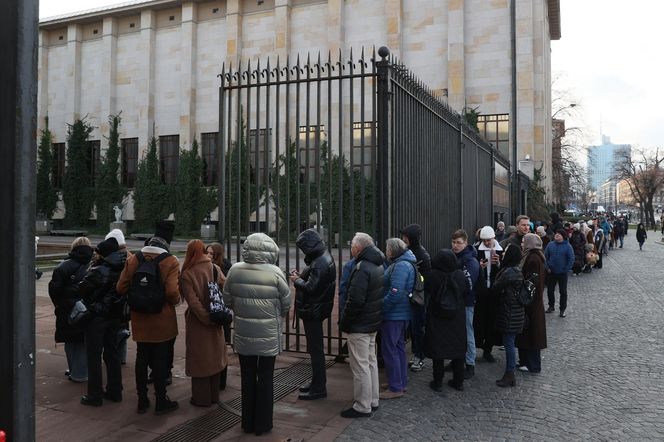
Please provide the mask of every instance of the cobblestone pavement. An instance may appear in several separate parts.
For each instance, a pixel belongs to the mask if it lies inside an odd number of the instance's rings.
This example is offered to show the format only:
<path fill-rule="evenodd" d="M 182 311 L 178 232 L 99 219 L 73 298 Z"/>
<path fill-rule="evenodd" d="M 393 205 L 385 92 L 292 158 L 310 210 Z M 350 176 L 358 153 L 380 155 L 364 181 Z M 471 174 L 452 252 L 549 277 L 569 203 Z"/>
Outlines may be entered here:
<path fill-rule="evenodd" d="M 427 387 L 431 376 L 431 363 L 421 373 L 411 373 L 408 393 L 401 399 L 381 401 L 380 408 L 370 419 L 356 419 L 337 440 L 343 441 L 378 440 L 664 440 L 664 318 L 661 265 L 664 260 L 664 246 L 650 238 L 640 253 L 633 233 L 629 233 L 623 249 L 611 251 L 604 259 L 604 268 L 578 277 L 570 275 L 567 318 L 547 314 L 548 349 L 543 351 L 542 374 L 517 373 L 517 387 L 505 390 L 494 385 L 494 381 L 503 375 L 504 353 L 497 350 L 498 364 L 488 364 L 478 359 L 475 378 L 465 382 L 465 392 L 456 392 L 446 385 L 443 393 L 435 393 Z"/>

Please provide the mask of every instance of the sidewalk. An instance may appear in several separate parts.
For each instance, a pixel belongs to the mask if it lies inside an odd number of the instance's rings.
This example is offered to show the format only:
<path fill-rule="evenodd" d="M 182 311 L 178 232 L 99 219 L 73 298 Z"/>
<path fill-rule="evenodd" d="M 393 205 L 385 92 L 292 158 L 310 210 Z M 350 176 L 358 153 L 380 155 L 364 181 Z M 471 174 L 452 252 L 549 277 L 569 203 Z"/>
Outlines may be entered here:
<path fill-rule="evenodd" d="M 123 367 L 124 394 L 122 403 L 105 402 L 104 407 L 85 407 L 79 403 L 80 397 L 86 390 L 85 384 L 71 383 L 63 373 L 67 367 L 63 344 L 54 345 L 55 318 L 47 287 L 52 275 L 48 271 L 37 282 L 36 307 L 36 347 L 37 351 L 36 380 L 36 433 L 38 441 L 113 441 L 117 440 L 136 441 L 148 441 L 165 434 L 182 424 L 211 412 L 213 408 L 200 408 L 190 405 L 190 379 L 184 375 L 184 312 L 187 306 L 181 305 L 177 309 L 180 334 L 176 342 L 173 375 L 173 383 L 168 390 L 170 398 L 179 402 L 179 410 L 164 416 L 155 416 L 152 411 L 140 416 L 136 412 L 136 399 L 134 375 L 135 343 L 130 339 L 127 365 Z M 271 433 L 258 437 L 244 434 L 238 423 L 215 440 L 233 441 L 248 440 L 283 441 L 311 440 L 322 441 L 334 440 L 351 422 L 339 416 L 339 412 L 350 405 L 352 400 L 352 378 L 348 364 L 336 364 L 328 369 L 328 399 L 316 401 L 298 401 L 296 390 L 274 404 L 274 427 Z M 221 392 L 220 400 L 225 403 L 240 396 L 240 374 L 237 356 L 233 354 L 230 358 L 227 389 Z M 276 373 L 306 358 L 307 354 L 285 353 L 277 358 Z"/>

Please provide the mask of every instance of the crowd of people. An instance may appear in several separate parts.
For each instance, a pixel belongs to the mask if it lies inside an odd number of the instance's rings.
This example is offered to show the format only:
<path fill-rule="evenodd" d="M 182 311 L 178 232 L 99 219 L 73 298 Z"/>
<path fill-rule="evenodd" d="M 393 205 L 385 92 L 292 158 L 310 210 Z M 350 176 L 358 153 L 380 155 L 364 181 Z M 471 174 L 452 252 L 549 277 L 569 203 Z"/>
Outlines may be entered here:
<path fill-rule="evenodd" d="M 178 402 L 169 399 L 166 391 L 172 380 L 173 350 L 178 331 L 175 306 L 185 301 L 186 360 L 185 372 L 191 379 L 191 405 L 205 407 L 217 403 L 227 379 L 227 343 L 239 356 L 242 399 L 242 429 L 258 435 L 272 430 L 273 376 L 276 356 L 282 351 L 283 322 L 288 318 L 294 291 L 294 320 L 302 320 L 312 367 L 312 381 L 300 388 L 299 400 L 318 400 L 327 397 L 322 322 L 331 318 L 335 301 L 337 267 L 318 231 L 309 228 L 299 235 L 295 244 L 304 254 L 305 268 L 285 274 L 277 265 L 279 246 L 265 233 L 250 234 L 242 245 L 242 261 L 231 265 L 221 244 L 190 240 L 182 265 L 169 249 L 173 236 L 172 222 L 158 222 L 155 233 L 138 253 L 130 253 L 121 230 L 113 230 L 95 248 L 85 236 L 73 240 L 69 257 L 55 269 L 48 289 L 56 311 L 55 342 L 64 342 L 68 366 L 66 374 L 72 382 L 87 382 L 87 393 L 81 399 L 82 405 L 101 406 L 105 400 L 119 402 L 123 400 L 122 364 L 126 362 L 126 341 L 129 334 L 136 343 L 135 371 L 138 414 L 146 413 L 151 405 L 147 387 L 153 383 L 156 415 L 177 410 Z M 409 371 L 423 371 L 428 357 L 432 362 L 431 390 L 441 392 L 445 372 L 450 371 L 449 387 L 463 392 L 464 381 L 475 376 L 476 349 L 481 349 L 484 362 L 495 363 L 494 348 L 501 347 L 506 352 L 503 376 L 495 382 L 498 387 L 515 387 L 515 370 L 538 374 L 542 369 L 541 351 L 547 347 L 545 314 L 555 312 L 555 287 L 559 290 L 558 316 L 567 317 L 567 277 L 602 269 L 602 259 L 612 248 L 622 248 L 629 224 L 621 217 L 564 223 L 554 212 L 550 222 L 534 223 L 525 215 L 518 216 L 513 226 L 484 226 L 471 237 L 463 230 L 452 232 L 450 247 L 439 250 L 432 257 L 422 245 L 422 228 L 415 223 L 400 229 L 400 236 L 387 239 L 383 253 L 369 234 L 358 232 L 351 241 L 351 258 L 342 269 L 338 288 L 339 330 L 344 333 L 353 381 L 353 405 L 340 413 L 345 418 L 369 417 L 379 408 L 379 401 L 400 398 L 408 391 Z M 229 320 L 221 322 L 215 314 L 220 304 L 232 314 L 232 340 Z M 386 384 L 379 384 L 379 358 L 385 369 Z M 636 234 L 641 249 L 646 237 L 642 224 Z M 543 288 L 547 287 L 548 309 L 544 308 Z M 102 359 L 106 368 L 106 385 L 102 380 Z M 410 339 L 411 352 L 405 348 Z"/>

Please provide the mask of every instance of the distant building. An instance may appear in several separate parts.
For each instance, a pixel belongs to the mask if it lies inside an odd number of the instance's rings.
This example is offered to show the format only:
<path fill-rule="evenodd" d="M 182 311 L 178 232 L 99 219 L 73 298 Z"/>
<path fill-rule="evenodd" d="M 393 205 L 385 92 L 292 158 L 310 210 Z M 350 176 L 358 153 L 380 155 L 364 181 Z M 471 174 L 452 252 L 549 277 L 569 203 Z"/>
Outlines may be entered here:
<path fill-rule="evenodd" d="M 625 158 L 623 152 L 627 152 L 628 155 L 631 155 L 631 145 L 625 144 L 612 144 L 609 136 L 602 135 L 602 144 L 595 146 L 589 146 L 588 151 L 588 161 L 587 166 L 588 176 L 588 180 L 592 188 L 599 190 L 603 183 L 610 179 L 614 179 L 616 174 L 616 169 L 615 164 L 621 157 Z"/>
<path fill-rule="evenodd" d="M 597 202 L 599 206 L 603 206 L 607 212 L 608 211 L 615 212 L 617 205 L 617 192 L 618 180 L 614 179 L 608 179 L 600 185 L 597 191 Z"/>

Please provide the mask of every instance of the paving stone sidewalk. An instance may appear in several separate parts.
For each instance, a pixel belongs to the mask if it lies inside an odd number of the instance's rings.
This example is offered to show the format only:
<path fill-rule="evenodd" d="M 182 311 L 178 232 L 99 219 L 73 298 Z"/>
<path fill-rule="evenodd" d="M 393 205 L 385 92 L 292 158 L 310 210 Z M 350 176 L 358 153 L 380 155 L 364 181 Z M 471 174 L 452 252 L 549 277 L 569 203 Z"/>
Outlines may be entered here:
<path fill-rule="evenodd" d="M 604 259 L 604 268 L 576 277 L 570 274 L 567 318 L 559 318 L 557 314 L 547 315 L 548 349 L 543 351 L 542 374 L 517 373 L 517 388 L 501 389 L 493 382 L 501 376 L 504 365 L 504 352 L 496 351 L 499 362 L 492 365 L 478 360 L 475 379 L 465 382 L 465 392 L 457 392 L 446 386 L 443 393 L 435 393 L 427 387 L 432 374 L 430 361 L 423 372 L 411 374 L 408 394 L 401 399 L 381 401 L 380 408 L 371 419 L 357 419 L 338 437 L 338 441 L 379 440 L 384 441 L 423 440 L 664 440 L 664 296 L 662 292 L 664 246 L 650 239 L 640 253 L 634 235 L 630 233 L 623 249 L 612 250 Z"/>

